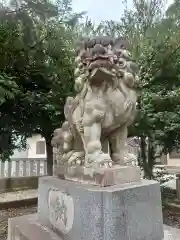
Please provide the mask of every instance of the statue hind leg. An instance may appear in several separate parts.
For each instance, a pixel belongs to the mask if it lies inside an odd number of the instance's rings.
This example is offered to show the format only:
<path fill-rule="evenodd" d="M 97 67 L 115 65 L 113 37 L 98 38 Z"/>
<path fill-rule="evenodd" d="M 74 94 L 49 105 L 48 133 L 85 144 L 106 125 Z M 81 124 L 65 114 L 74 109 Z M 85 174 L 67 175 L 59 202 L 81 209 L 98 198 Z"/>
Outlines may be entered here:
<path fill-rule="evenodd" d="M 71 165 L 83 165 L 84 163 L 85 154 L 82 141 L 80 136 L 77 133 L 76 138 L 75 140 L 74 138 L 73 148 L 73 152 L 69 159 L 68 160 L 68 164 Z"/>

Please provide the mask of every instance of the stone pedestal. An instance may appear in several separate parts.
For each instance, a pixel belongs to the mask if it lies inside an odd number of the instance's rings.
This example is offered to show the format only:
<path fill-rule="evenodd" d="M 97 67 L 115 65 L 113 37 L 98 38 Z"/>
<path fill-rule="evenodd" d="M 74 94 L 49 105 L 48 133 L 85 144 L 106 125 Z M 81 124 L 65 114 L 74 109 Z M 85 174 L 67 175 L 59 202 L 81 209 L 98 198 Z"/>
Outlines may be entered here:
<path fill-rule="evenodd" d="M 63 240 L 60 236 L 53 231 L 43 226 L 38 222 L 38 218 L 37 214 L 32 214 L 34 215 L 29 215 L 18 217 L 11 219 L 9 219 L 8 224 L 11 227 L 7 228 L 9 229 L 8 240 L 14 239 L 23 240 L 31 239 L 34 240 Z M 180 229 L 176 229 L 168 226 L 164 226 L 164 236 L 163 240 L 179 240 L 180 233 Z"/>
<path fill-rule="evenodd" d="M 26 240 L 30 239 L 35 240 L 61 240 L 61 238 L 54 232 L 41 224 L 40 223 L 38 220 L 38 215 L 36 214 L 31 214 L 33 215 L 28 215 L 19 217 L 11 218 L 13 219 L 8 219 L 8 240 Z"/>
<path fill-rule="evenodd" d="M 64 180 L 54 177 L 43 177 L 39 179 L 39 189 L 38 210 L 37 219 L 30 221 L 28 216 L 24 221 L 25 217 L 21 217 L 17 219 L 10 220 L 8 240 L 13 240 L 18 239 L 22 240 L 27 239 L 53 239 L 76 240 L 163 240 L 163 234 L 162 214 L 160 194 L 160 187 L 158 183 L 153 181 L 143 180 L 138 182 L 122 184 L 106 187 L 102 187 L 89 184 L 83 184 L 72 181 Z"/>
<path fill-rule="evenodd" d="M 87 168 L 83 166 L 78 166 L 58 165 L 54 170 L 55 175 L 62 179 L 66 179 L 67 180 L 76 182 L 83 183 L 105 187 L 110 186 L 127 183 L 138 182 L 140 181 L 140 177 L 141 173 L 139 167 L 121 166 L 115 165 L 110 168 Z"/>

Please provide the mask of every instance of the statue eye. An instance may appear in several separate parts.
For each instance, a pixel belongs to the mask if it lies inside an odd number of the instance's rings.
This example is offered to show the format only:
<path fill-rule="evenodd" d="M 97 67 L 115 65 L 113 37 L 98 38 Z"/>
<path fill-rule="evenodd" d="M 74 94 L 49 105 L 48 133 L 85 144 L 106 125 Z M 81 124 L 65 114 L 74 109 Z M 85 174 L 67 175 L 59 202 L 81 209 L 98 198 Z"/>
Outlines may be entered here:
<path fill-rule="evenodd" d="M 117 49 L 115 52 L 115 54 L 118 58 L 123 57 L 123 51 L 121 49 Z"/>
<path fill-rule="evenodd" d="M 125 59 L 121 58 L 120 58 L 118 62 L 119 62 L 120 69 L 121 68 L 125 68 L 127 64 L 126 63 Z"/>
<path fill-rule="evenodd" d="M 78 64 L 78 68 L 81 70 L 82 69 L 84 65 L 83 66 L 83 62 L 81 62 Z"/>
<path fill-rule="evenodd" d="M 117 55 L 114 55 L 113 57 L 114 63 L 117 63 L 118 62 L 118 58 Z"/>

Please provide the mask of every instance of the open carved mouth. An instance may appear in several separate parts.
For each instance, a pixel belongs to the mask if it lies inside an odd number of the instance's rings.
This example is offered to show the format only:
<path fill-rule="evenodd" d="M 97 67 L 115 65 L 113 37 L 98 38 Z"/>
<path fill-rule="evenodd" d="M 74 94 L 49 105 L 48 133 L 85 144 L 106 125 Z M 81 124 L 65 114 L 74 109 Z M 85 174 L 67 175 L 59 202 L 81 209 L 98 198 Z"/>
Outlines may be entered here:
<path fill-rule="evenodd" d="M 109 56 L 103 55 L 101 56 L 95 56 L 91 58 L 87 58 L 86 61 L 87 67 L 89 71 L 89 80 L 94 82 L 95 81 L 101 82 L 104 81 L 112 81 L 112 80 L 115 75 L 111 71 L 114 66 L 113 58 Z"/>
<path fill-rule="evenodd" d="M 115 75 L 108 69 L 103 67 L 99 67 L 101 68 L 94 68 L 90 73 L 89 79 L 92 85 L 97 85 L 95 86 L 101 85 L 104 81 L 108 82 L 112 82 Z"/>
<path fill-rule="evenodd" d="M 86 58 L 85 60 L 87 64 L 88 68 L 89 71 L 90 69 L 90 71 L 96 68 L 104 67 L 105 68 L 109 69 L 113 68 L 114 63 L 113 62 L 113 58 L 109 56 L 103 55 L 98 55 L 100 56 L 95 56 L 91 58 Z"/>

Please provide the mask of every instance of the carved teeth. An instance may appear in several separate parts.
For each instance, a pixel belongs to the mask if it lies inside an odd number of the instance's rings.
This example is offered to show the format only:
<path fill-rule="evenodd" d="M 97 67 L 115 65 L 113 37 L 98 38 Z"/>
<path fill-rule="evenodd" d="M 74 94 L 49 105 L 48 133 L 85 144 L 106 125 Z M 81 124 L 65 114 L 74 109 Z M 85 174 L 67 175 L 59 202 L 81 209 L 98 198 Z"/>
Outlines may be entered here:
<path fill-rule="evenodd" d="M 82 62 L 81 61 L 78 65 L 79 70 L 80 69 L 84 66 Z"/>
<path fill-rule="evenodd" d="M 109 60 L 113 65 L 114 62 L 114 58 L 112 57 L 110 57 Z"/>
<path fill-rule="evenodd" d="M 118 72 L 114 69 L 114 68 L 110 71 L 115 74 Z"/>
<path fill-rule="evenodd" d="M 109 162 L 109 167 L 112 167 L 112 162 Z"/>
<path fill-rule="evenodd" d="M 76 68 L 74 72 L 75 77 L 77 77 L 80 73 L 80 69 L 78 68 Z"/>
<path fill-rule="evenodd" d="M 89 68 L 89 70 L 96 68 L 103 67 L 111 68 L 112 67 L 112 63 L 109 61 L 100 59 L 95 61 L 94 61 L 90 63 Z"/>
<path fill-rule="evenodd" d="M 75 62 L 76 64 L 81 62 L 81 58 L 82 57 L 78 56 L 75 58 Z"/>
<path fill-rule="evenodd" d="M 118 57 L 115 55 L 114 54 L 113 59 L 114 61 L 118 61 Z"/>
<path fill-rule="evenodd" d="M 113 77 L 115 77 L 115 73 L 114 75 L 111 71 L 109 71 L 105 68 L 96 68 L 95 70 L 94 68 L 90 76 L 91 81 L 92 79 L 96 79 L 100 78 L 107 81 L 112 81 Z"/>

